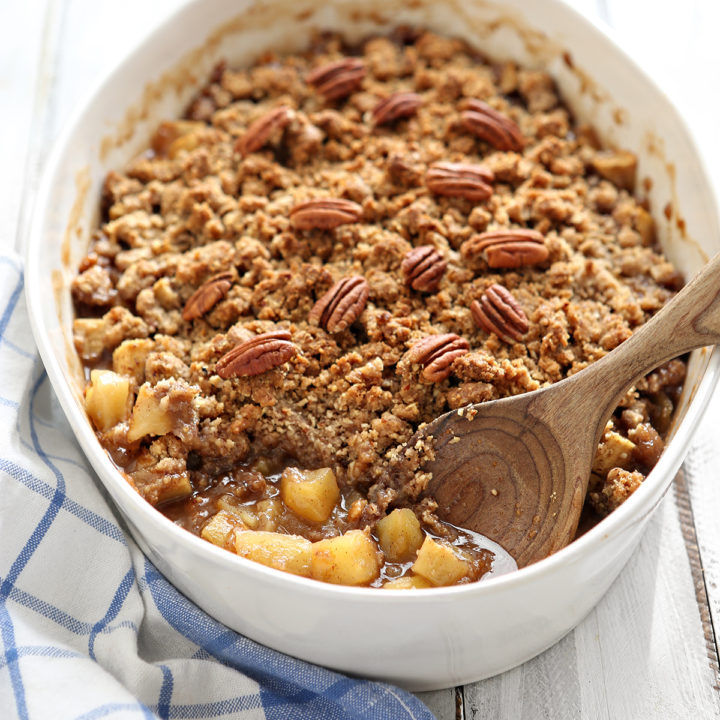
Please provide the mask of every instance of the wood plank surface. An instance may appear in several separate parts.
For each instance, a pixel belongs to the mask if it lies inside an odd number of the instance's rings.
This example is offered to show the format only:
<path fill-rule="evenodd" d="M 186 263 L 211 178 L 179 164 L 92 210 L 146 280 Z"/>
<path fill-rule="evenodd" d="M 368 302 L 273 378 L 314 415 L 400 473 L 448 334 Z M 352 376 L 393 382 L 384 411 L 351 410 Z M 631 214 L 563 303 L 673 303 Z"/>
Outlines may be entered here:
<path fill-rule="evenodd" d="M 440 720 L 457 718 L 511 720 L 528 718 L 633 720 L 720 718 L 717 642 L 720 621 L 720 391 L 692 444 L 685 473 L 660 506 L 633 557 L 605 598 L 574 631 L 539 657 L 497 677 L 457 689 L 419 694 Z M 63 123 L 92 86 L 178 2 L 174 0 L 125 0 L 121 5 L 83 0 L 30 0 L 0 5 L 0 95 L 3 108 L 8 108 L 0 138 L 0 152 L 6 171 L 0 174 L 0 193 L 5 211 L 0 219 L 0 249 L 10 249 L 25 228 L 42 161 Z M 611 23 L 634 57 L 661 79 L 661 85 L 686 113 L 718 187 L 720 183 L 720 143 L 717 137 L 718 100 L 711 82 L 720 67 L 720 45 L 714 37 L 720 24 L 720 3 L 703 0 L 687 0 L 680 6 L 665 0 L 650 4 L 641 0 L 572 0 L 580 12 L 593 13 Z"/>
<path fill-rule="evenodd" d="M 707 718 L 717 717 L 720 711 L 713 670 L 709 664 L 679 517 L 672 494 L 668 494 L 650 523 L 637 551 L 603 600 L 579 626 L 559 643 L 535 659 L 502 675 L 464 688 L 466 717 L 505 720 L 544 717 L 560 720 L 583 718 Z"/>

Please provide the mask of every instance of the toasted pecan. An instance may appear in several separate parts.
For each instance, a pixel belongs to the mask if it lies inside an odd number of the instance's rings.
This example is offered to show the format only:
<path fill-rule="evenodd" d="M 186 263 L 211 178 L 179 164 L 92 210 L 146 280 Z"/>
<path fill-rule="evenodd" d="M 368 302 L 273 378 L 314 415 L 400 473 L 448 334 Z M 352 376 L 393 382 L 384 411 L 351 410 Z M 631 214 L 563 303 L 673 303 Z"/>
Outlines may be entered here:
<path fill-rule="evenodd" d="M 436 248 L 430 245 L 414 247 L 406 253 L 401 264 L 401 269 L 406 279 L 406 283 L 416 290 L 422 292 L 434 292 L 438 287 L 447 266 L 447 262 Z"/>
<path fill-rule="evenodd" d="M 500 284 L 492 284 L 481 297 L 480 301 L 474 300 L 470 307 L 471 313 L 476 323 L 484 330 L 489 333 L 494 333 L 501 339 L 509 343 L 520 341 L 529 328 L 529 324 L 525 312 L 509 290 Z"/>
<path fill-rule="evenodd" d="M 212 309 L 228 292 L 233 284 L 234 274 L 231 272 L 221 272 L 211 277 L 196 290 L 189 298 L 184 307 L 182 314 L 183 320 L 189 321 L 200 317 Z"/>
<path fill-rule="evenodd" d="M 231 350 L 224 354 L 216 363 L 216 371 L 219 376 L 225 379 L 233 377 L 252 376 L 260 374 L 283 364 L 295 355 L 297 348 L 290 340 L 290 331 L 280 330 L 261 334 L 237 345 Z"/>
<path fill-rule="evenodd" d="M 306 82 L 311 85 L 328 100 L 334 100 L 344 98 L 359 89 L 366 74 L 365 62 L 360 58 L 352 57 L 347 57 L 340 60 L 328 63 L 316 68 L 306 75 Z"/>
<path fill-rule="evenodd" d="M 407 352 L 404 359 L 413 364 L 418 364 L 424 366 L 419 377 L 424 381 L 430 383 L 443 381 L 451 374 L 453 361 L 469 351 L 469 343 L 464 338 L 452 333 L 428 336 L 415 343 Z"/>
<path fill-rule="evenodd" d="M 464 103 L 461 116 L 464 127 L 498 150 L 520 152 L 525 144 L 525 138 L 516 123 L 504 114 L 496 110 L 486 103 L 476 99 L 470 99 Z"/>
<path fill-rule="evenodd" d="M 236 141 L 235 150 L 240 152 L 244 156 L 257 151 L 265 145 L 274 132 L 283 130 L 293 120 L 294 112 L 289 106 L 279 106 L 255 120 L 247 129 L 245 133 Z"/>
<path fill-rule="evenodd" d="M 538 264 L 543 262 L 549 257 L 549 251 L 545 244 L 545 239 L 542 233 L 532 229 L 518 228 L 499 229 L 472 236 L 461 246 L 461 255 L 466 259 L 471 256 L 483 254 L 489 267 L 496 269 L 509 269 Z"/>
<path fill-rule="evenodd" d="M 415 114 L 422 105 L 423 101 L 422 97 L 416 93 L 408 92 L 396 92 L 379 102 L 372 111 L 373 124 L 377 126 L 390 123 L 402 117 L 408 117 Z"/>
<path fill-rule="evenodd" d="M 362 216 L 362 207 L 357 203 L 343 199 L 324 198 L 306 201 L 293 207 L 290 213 L 290 219 L 293 226 L 297 229 L 305 230 L 320 229 L 332 229 L 344 224 L 357 222 Z"/>
<path fill-rule="evenodd" d="M 367 281 L 361 276 L 345 277 L 336 283 L 315 303 L 308 316 L 308 321 L 324 328 L 327 332 L 332 333 L 340 332 L 350 326 L 360 315 L 364 309 L 369 295 L 369 289 Z"/>
<path fill-rule="evenodd" d="M 470 164 L 443 162 L 436 162 L 430 166 L 426 173 L 425 181 L 428 188 L 433 194 L 455 197 L 463 197 L 474 202 L 487 200 L 492 194 L 493 190 L 491 184 L 495 178 L 493 172 L 485 166 L 478 164 Z"/>

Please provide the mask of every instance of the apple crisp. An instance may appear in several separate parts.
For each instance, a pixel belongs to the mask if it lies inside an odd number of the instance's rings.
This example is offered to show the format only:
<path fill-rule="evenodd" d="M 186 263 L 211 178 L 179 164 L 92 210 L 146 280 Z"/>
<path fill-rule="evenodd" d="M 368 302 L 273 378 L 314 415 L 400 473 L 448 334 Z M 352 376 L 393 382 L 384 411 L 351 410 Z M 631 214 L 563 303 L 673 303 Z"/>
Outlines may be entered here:
<path fill-rule="evenodd" d="M 672 297 L 683 281 L 658 248 L 649 209 L 635 194 L 636 156 L 602 147 L 591 127 L 577 125 L 547 73 L 489 60 L 459 40 L 404 29 L 348 47 L 338 35 L 318 36 L 303 55 L 264 55 L 248 70 L 219 64 L 182 119 L 160 123 L 146 151 L 104 181 L 101 222 L 73 285 L 76 347 L 88 371 L 87 409 L 100 441 L 135 489 L 174 521 L 220 546 L 281 570 L 340 584 L 417 588 L 470 582 L 512 566 L 499 547 L 437 519 L 420 458 L 401 486 L 391 472 L 400 450 L 419 426 L 454 408 L 534 390 L 581 370 L 624 341 Z M 674 359 L 629 390 L 607 427 L 594 462 L 586 506 L 588 517 L 610 513 L 639 486 L 658 458 L 685 375 L 685 363 Z"/>

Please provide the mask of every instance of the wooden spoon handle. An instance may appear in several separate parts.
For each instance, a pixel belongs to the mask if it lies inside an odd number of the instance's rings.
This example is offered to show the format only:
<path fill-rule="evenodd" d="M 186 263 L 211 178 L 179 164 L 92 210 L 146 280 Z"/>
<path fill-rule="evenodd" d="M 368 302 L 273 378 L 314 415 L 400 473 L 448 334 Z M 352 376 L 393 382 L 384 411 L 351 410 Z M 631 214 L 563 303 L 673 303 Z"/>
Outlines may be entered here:
<path fill-rule="evenodd" d="M 635 331 L 631 337 L 595 364 L 587 380 L 583 377 L 585 373 L 578 374 L 576 392 L 583 392 L 586 381 L 591 384 L 596 403 L 602 403 L 602 411 L 598 414 L 608 417 L 626 391 L 648 372 L 669 360 L 697 348 L 720 343 L 720 252 L 679 292 L 677 296 L 646 323 Z"/>

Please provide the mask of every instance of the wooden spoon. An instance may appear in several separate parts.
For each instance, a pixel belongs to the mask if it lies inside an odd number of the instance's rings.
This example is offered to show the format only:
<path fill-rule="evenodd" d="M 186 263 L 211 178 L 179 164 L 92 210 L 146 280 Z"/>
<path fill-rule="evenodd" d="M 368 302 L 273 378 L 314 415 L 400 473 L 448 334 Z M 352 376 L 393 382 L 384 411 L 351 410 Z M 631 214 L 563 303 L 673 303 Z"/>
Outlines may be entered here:
<path fill-rule="evenodd" d="M 435 458 L 423 467 L 433 474 L 426 493 L 437 500 L 439 518 L 479 533 L 500 544 L 522 567 L 550 555 L 568 544 L 574 538 L 585 498 L 592 461 L 608 419 L 627 390 L 652 369 L 693 349 L 720 343 L 720 253 L 658 313 L 618 347 L 582 371 L 551 386 L 522 395 L 476 404 L 445 414 L 421 429 L 409 444 L 415 448 L 419 440 L 432 443 Z"/>

